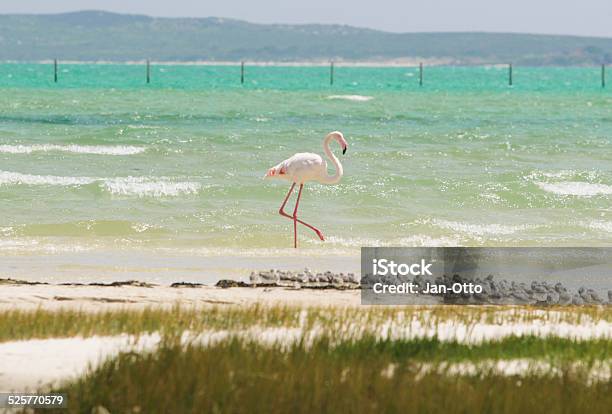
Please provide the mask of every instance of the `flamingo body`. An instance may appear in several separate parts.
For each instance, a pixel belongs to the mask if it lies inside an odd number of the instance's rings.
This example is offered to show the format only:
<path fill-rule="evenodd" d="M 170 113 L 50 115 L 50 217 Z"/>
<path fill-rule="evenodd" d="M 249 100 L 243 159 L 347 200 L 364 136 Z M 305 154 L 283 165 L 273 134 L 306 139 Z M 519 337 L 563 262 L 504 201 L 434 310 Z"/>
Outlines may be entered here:
<path fill-rule="evenodd" d="M 308 181 L 318 181 L 327 174 L 327 163 L 320 155 L 313 153 L 298 153 L 285 160 L 273 167 L 268 172 L 267 177 L 279 178 L 288 180 L 298 184 L 302 184 Z"/>
<path fill-rule="evenodd" d="M 304 183 L 308 181 L 316 181 L 323 184 L 335 184 L 339 182 L 343 175 L 343 167 L 337 158 L 331 151 L 329 147 L 330 142 L 334 140 L 338 142 L 343 150 L 343 154 L 347 151 L 348 145 L 341 132 L 336 131 L 328 134 L 323 141 L 324 152 L 334 165 L 335 171 L 334 175 L 329 175 L 327 171 L 327 163 L 325 159 L 319 155 L 314 153 L 298 153 L 276 165 L 268 170 L 264 178 L 275 178 L 284 179 L 293 183 L 283 202 L 279 210 L 279 215 L 292 219 L 294 226 L 294 247 L 297 248 L 297 224 L 299 223 L 313 230 L 323 242 L 324 237 L 319 229 L 297 218 L 297 213 Z M 292 215 L 287 214 L 284 210 L 286 204 L 296 185 L 299 185 L 299 191 L 294 210 Z"/>

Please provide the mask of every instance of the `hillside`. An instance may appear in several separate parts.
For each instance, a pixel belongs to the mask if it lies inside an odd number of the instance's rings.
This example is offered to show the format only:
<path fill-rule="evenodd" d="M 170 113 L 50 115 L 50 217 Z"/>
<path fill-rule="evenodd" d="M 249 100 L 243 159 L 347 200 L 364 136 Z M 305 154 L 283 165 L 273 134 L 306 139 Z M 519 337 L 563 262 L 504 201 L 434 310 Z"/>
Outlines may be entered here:
<path fill-rule="evenodd" d="M 340 25 L 267 25 L 222 18 L 157 18 L 139 15 L 126 15 L 97 11 L 83 11 L 53 15 L 0 15 L 0 61 L 14 60 L 27 61 L 52 59 L 95 61 L 99 60 L 126 61 L 147 59 L 166 61 L 231 61 L 244 60 L 263 61 L 366 60 L 370 61 L 409 58 L 442 59 L 463 64 L 512 62 L 527 65 L 586 65 L 612 61 L 612 38 L 495 33 L 392 33 Z"/>

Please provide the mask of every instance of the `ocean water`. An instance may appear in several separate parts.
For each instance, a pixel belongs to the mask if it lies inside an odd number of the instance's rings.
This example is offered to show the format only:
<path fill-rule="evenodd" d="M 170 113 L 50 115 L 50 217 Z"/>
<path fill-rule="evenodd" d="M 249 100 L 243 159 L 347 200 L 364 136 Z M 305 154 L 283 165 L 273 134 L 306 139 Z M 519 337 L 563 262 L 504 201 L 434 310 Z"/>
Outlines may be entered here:
<path fill-rule="evenodd" d="M 297 152 L 322 152 L 322 140 L 328 131 L 341 130 L 349 143 L 348 153 L 340 157 L 346 176 L 336 186 L 306 185 L 300 207 L 301 218 L 321 228 L 328 241 L 320 242 L 308 228 L 300 228 L 301 256 L 358 255 L 360 246 L 474 245 L 481 246 L 612 246 L 612 88 L 601 88 L 599 68 L 514 68 L 514 86 L 509 87 L 506 67 L 426 67 L 423 87 L 418 86 L 418 68 L 335 68 L 334 85 L 330 85 L 328 67 L 246 67 L 245 84 L 241 86 L 239 66 L 152 66 L 150 85 L 146 85 L 143 65 L 59 65 L 59 82 L 54 85 L 52 64 L 1 64 L 0 69 L 0 252 L 6 255 L 103 251 L 173 252 L 182 255 L 292 255 L 292 223 L 276 212 L 290 184 L 261 178 L 268 168 Z"/>

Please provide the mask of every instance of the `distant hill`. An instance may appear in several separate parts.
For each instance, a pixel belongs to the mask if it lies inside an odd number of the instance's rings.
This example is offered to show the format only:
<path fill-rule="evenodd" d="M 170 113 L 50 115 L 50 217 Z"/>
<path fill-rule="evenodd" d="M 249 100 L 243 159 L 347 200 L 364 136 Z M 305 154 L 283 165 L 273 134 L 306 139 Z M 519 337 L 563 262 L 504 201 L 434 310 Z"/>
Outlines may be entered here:
<path fill-rule="evenodd" d="M 236 61 L 241 60 L 264 61 L 318 61 L 330 59 L 352 61 L 383 61 L 420 58 L 458 64 L 499 63 L 511 62 L 527 65 L 586 65 L 612 62 L 612 38 L 496 33 L 393 33 L 341 25 L 310 25 L 255 24 L 237 20 L 218 18 L 157 18 L 139 15 L 127 15 L 98 11 L 84 11 L 53 15 L 0 15 L 0 60 L 34 61 L 56 58 L 67 60 L 96 61 L 129 61 L 147 59 L 166 61 Z"/>

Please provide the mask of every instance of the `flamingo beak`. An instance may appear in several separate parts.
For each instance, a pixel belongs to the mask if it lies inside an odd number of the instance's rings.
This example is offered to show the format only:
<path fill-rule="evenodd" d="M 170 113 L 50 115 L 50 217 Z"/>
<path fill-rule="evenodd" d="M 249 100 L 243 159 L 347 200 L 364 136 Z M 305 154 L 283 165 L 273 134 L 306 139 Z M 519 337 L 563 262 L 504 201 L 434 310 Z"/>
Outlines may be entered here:
<path fill-rule="evenodd" d="M 342 153 L 344 155 L 346 153 L 348 146 L 345 145 L 343 148 Z"/>

